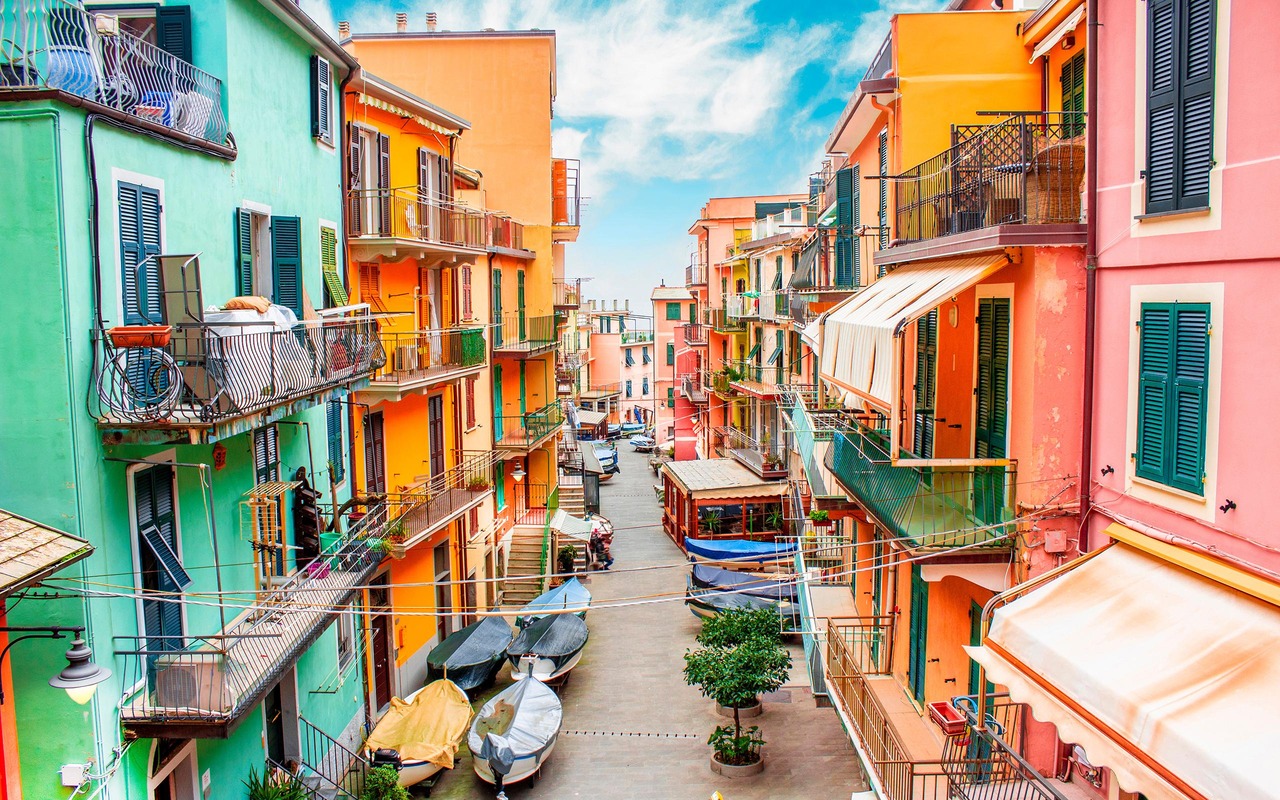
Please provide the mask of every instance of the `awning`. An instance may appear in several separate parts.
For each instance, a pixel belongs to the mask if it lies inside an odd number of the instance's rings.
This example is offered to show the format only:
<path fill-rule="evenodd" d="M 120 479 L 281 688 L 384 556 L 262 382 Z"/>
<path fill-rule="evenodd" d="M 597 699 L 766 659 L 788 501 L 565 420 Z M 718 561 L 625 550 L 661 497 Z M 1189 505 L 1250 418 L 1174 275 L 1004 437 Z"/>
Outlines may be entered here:
<path fill-rule="evenodd" d="M 15 515 L 0 509 L 0 600 L 20 589 L 48 577 L 58 570 L 90 555 L 94 549 L 87 541 Z"/>
<path fill-rule="evenodd" d="M 592 522 L 572 515 L 563 510 L 557 510 L 554 514 L 550 524 L 551 528 L 566 536 L 584 541 L 588 541 L 594 527 Z"/>
<path fill-rule="evenodd" d="M 788 282 L 788 288 L 795 289 L 803 289 L 815 287 L 814 274 L 814 269 L 820 249 L 820 237 L 812 237 L 802 248 L 796 268 Z"/>
<path fill-rule="evenodd" d="M 604 412 L 600 412 L 582 409 L 578 409 L 576 413 L 577 419 L 577 427 L 595 427 L 605 422 L 608 415 Z"/>
<path fill-rule="evenodd" d="M 785 494 L 787 487 L 786 481 L 765 481 L 733 459 L 716 458 L 687 461 L 674 461 L 666 463 L 663 469 L 677 487 L 696 500 L 761 499 L 779 497 Z"/>
<path fill-rule="evenodd" d="M 1122 788 L 1156 800 L 1192 797 L 1258 800 L 1276 797 L 1275 759 L 1280 739 L 1280 608 L 1131 545 L 1118 543 L 1057 579 L 997 610 L 983 647 L 967 648 L 995 683 L 1006 686 L 1014 701 L 1028 703 L 1035 718 L 1056 724 L 1060 738 L 1083 748 L 1090 763 L 1111 768 Z M 1195 556 L 1227 570 L 1221 561 Z"/>
<path fill-rule="evenodd" d="M 837 203 L 833 202 L 818 216 L 817 225 L 820 227 L 829 227 L 836 224 L 837 210 Z"/>
<path fill-rule="evenodd" d="M 971 287 L 1009 263 L 1007 256 L 990 254 L 905 265 L 890 272 L 828 312 L 825 317 L 821 351 L 822 357 L 820 372 L 822 378 L 837 387 L 872 399 L 885 408 L 890 407 L 894 382 L 892 371 L 894 337 L 901 335 L 906 325 L 923 316 L 949 298 Z"/>
<path fill-rule="evenodd" d="M 1035 46 L 1029 62 L 1033 63 L 1058 45 L 1065 36 L 1076 29 L 1082 20 L 1086 10 L 1085 6 L 1081 5 L 1057 26 Z"/>

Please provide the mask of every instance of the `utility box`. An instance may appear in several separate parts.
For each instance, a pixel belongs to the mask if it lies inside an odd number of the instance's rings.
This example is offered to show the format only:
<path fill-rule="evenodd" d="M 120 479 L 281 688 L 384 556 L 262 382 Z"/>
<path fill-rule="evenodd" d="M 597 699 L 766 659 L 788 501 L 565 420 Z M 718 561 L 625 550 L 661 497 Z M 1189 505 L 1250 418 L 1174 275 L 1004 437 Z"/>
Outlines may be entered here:
<path fill-rule="evenodd" d="M 1067 534 L 1063 531 L 1049 531 L 1045 533 L 1044 547 L 1047 554 L 1064 554 L 1067 550 Z"/>

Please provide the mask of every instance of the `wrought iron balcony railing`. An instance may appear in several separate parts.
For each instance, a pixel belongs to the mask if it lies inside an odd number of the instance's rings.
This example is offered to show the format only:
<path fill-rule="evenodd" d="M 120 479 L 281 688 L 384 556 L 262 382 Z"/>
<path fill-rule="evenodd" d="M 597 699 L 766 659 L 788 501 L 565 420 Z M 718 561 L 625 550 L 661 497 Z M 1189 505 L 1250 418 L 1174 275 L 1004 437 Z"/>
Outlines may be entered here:
<path fill-rule="evenodd" d="M 493 247 L 520 250 L 524 250 L 524 225 L 509 218 L 490 213 L 489 218 L 489 245 Z"/>
<path fill-rule="evenodd" d="M 418 482 L 401 492 L 387 496 L 394 516 L 388 527 L 388 537 L 393 555 L 402 555 L 428 538 L 446 524 L 480 503 L 493 489 L 493 467 L 496 460 L 496 452 L 461 452 L 454 466 L 441 473 Z"/>
<path fill-rule="evenodd" d="M 224 113 L 221 81 L 180 58 L 119 27 L 119 18 L 109 10 L 91 12 L 67 0 L 12 0 L 0 6 L 0 71 L 0 100 L 7 90 L 54 89 L 219 146 L 227 141 L 228 124 Z"/>
<path fill-rule="evenodd" d="M 205 427 L 364 381 L 387 361 L 374 320 L 366 317 L 302 321 L 286 329 L 274 328 L 271 323 L 210 323 L 169 325 L 166 337 L 146 339 L 137 347 L 104 331 L 95 332 L 96 352 L 90 399 L 92 412 L 102 427 L 146 428 Z"/>
<path fill-rule="evenodd" d="M 552 181 L 553 201 L 553 225 L 575 227 L 580 225 L 581 198 L 580 183 L 580 161 L 576 159 L 553 159 Z"/>
<path fill-rule="evenodd" d="M 682 393 L 689 401 L 695 404 L 705 404 L 708 400 L 707 393 L 702 380 L 703 374 L 701 371 L 684 375 L 682 379 Z"/>
<path fill-rule="evenodd" d="M 387 356 L 386 363 L 373 375 L 373 384 L 394 386 L 404 388 L 423 386 L 455 376 L 458 372 L 484 366 L 487 360 L 487 348 L 482 327 L 400 332 L 385 332 L 381 334 L 382 347 Z"/>
<path fill-rule="evenodd" d="M 743 293 L 741 294 L 729 294 L 724 296 L 724 306 L 726 315 L 730 318 L 743 319 L 754 319 L 759 317 L 761 304 L 759 293 Z"/>
<path fill-rule="evenodd" d="M 723 431 L 726 453 L 764 479 L 776 479 L 786 477 L 787 471 L 786 449 L 779 443 L 763 440 L 759 441 L 743 431 L 727 426 Z"/>
<path fill-rule="evenodd" d="M 559 309 L 577 309 L 581 304 L 581 279 L 553 281 L 554 306 Z"/>
<path fill-rule="evenodd" d="M 708 281 L 707 270 L 706 265 L 700 253 L 693 253 L 690 258 L 690 262 L 685 271 L 685 286 L 697 286 L 706 285 Z"/>
<path fill-rule="evenodd" d="M 439 198 L 421 194 L 416 187 L 380 189 L 354 189 L 347 194 L 351 223 L 351 236 L 355 239 L 395 239 L 415 241 L 448 249 L 484 250 L 487 246 L 488 230 L 484 212 Z"/>
<path fill-rule="evenodd" d="M 958 140 L 951 148 L 904 172 L 896 182 L 896 239 L 900 242 L 917 241 L 1006 224 L 1079 224 L 1081 217 L 1081 184 L 1085 166 L 1084 115 L 1077 112 L 1041 112 L 1016 115 L 989 126 L 957 126 L 953 137 Z"/>
<path fill-rule="evenodd" d="M 685 344 L 689 346 L 705 346 L 708 342 L 709 325 L 694 323 L 686 323 L 682 326 L 683 330 Z"/>
<path fill-rule="evenodd" d="M 511 312 L 503 315 L 501 323 L 494 328 L 494 350 L 527 355 L 552 349 L 557 346 L 556 325 L 554 315 L 530 317 L 521 312 Z"/>
<path fill-rule="evenodd" d="M 561 429 L 564 421 L 563 411 L 559 402 L 553 402 L 540 409 L 523 414 L 495 416 L 495 447 L 504 450 L 531 450 Z"/>
<path fill-rule="evenodd" d="M 727 308 L 709 309 L 705 311 L 705 320 L 715 332 L 724 334 L 744 332 L 746 328 L 745 322 L 738 316 L 730 316 Z"/>

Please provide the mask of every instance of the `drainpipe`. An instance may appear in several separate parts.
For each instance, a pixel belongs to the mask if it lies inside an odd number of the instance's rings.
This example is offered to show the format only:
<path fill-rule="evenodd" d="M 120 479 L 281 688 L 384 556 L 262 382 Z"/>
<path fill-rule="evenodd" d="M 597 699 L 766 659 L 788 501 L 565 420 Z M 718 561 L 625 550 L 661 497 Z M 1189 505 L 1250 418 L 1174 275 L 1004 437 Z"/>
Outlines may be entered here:
<path fill-rule="evenodd" d="M 1097 276 L 1098 247 L 1097 234 L 1098 142 L 1098 0 L 1087 0 L 1086 145 L 1086 286 L 1084 346 L 1084 394 L 1083 398 L 1080 489 L 1080 521 L 1078 537 L 1078 549 L 1082 554 L 1088 550 L 1088 520 L 1092 502 L 1091 496 L 1096 334 Z"/>

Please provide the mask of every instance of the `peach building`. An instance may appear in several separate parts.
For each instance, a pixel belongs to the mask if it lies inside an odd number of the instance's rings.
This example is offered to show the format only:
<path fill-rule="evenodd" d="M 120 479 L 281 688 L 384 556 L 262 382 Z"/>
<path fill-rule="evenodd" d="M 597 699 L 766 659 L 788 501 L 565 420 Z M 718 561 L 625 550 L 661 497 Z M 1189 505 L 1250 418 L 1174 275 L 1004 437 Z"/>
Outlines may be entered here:
<path fill-rule="evenodd" d="M 591 325 L 590 344 L 590 376 L 588 389 L 581 393 L 580 407 L 608 413 L 610 423 L 650 423 L 655 414 L 655 379 L 654 336 L 651 317 L 630 312 L 630 301 L 612 301 L 611 307 L 603 301 L 592 300 L 587 311 Z"/>

